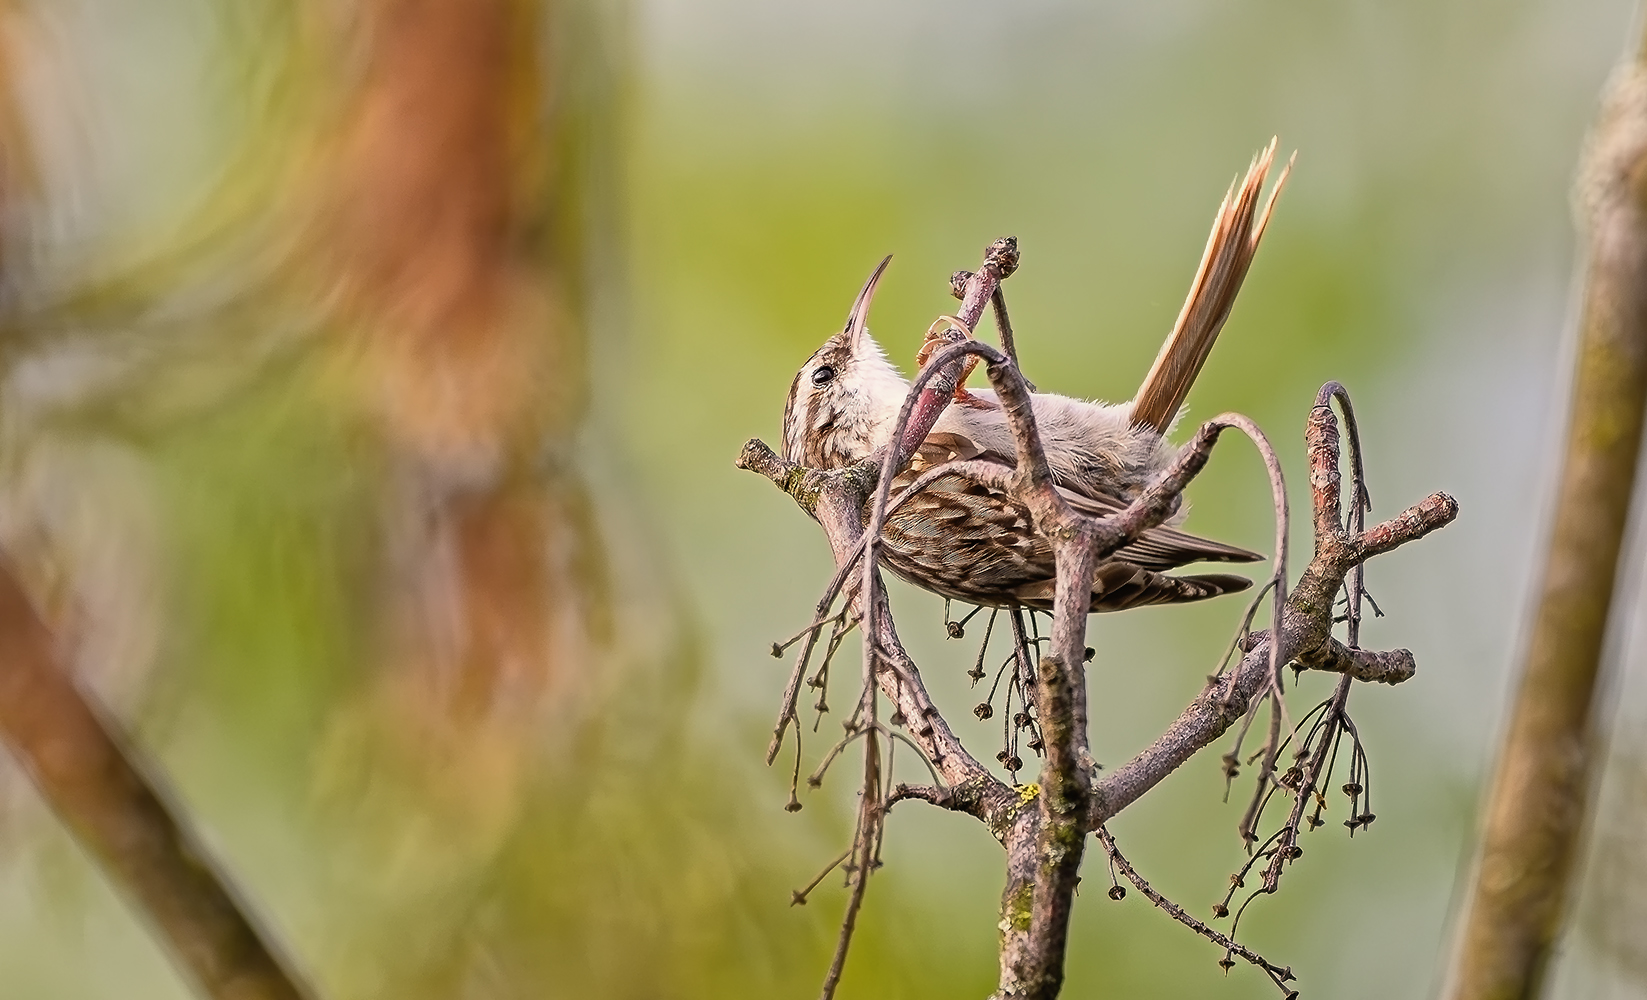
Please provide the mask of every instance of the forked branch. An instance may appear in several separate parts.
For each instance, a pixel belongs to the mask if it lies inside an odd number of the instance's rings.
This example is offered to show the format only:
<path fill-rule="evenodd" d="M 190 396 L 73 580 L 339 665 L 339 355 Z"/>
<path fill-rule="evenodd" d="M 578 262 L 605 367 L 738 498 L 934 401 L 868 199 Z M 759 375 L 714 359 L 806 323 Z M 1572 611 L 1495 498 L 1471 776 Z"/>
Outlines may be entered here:
<path fill-rule="evenodd" d="M 747 443 L 737 465 L 766 475 L 820 523 L 839 567 L 808 630 L 785 693 L 770 754 L 774 757 L 796 712 L 796 696 L 821 630 L 827 622 L 860 622 L 865 646 L 863 690 L 848 723 L 848 737 L 860 732 L 866 756 L 858 825 L 848 858 L 851 900 L 823 997 L 835 989 L 868 873 L 876 866 L 886 812 L 894 802 L 915 798 L 981 819 L 1007 851 L 1007 883 L 1002 897 L 1000 998 L 1052 998 L 1061 987 L 1069 917 L 1086 837 L 1219 737 L 1264 697 L 1276 699 L 1265 761 L 1271 766 L 1282 743 L 1281 665 L 1341 673 L 1345 689 L 1354 679 L 1395 684 L 1414 675 L 1413 657 L 1405 650 L 1381 653 L 1356 649 L 1360 564 L 1424 535 L 1456 517 L 1457 503 L 1439 492 L 1385 523 L 1361 530 L 1364 489 L 1356 451 L 1356 501 L 1346 527 L 1339 492 L 1338 422 L 1327 403 L 1338 397 L 1354 434 L 1347 396 L 1334 382 L 1326 386 L 1308 421 L 1315 555 L 1289 594 L 1284 568 L 1285 498 L 1278 465 L 1256 427 L 1234 414 L 1204 424 L 1174 463 L 1122 511 L 1098 520 L 1073 511 L 1053 485 L 1026 383 L 1011 357 L 962 333 L 932 355 L 911 386 L 889 446 L 870 460 L 839 470 L 804 469 L 781 459 L 757 439 Z M 1270 467 L 1278 508 L 1277 566 L 1268 587 L 1275 606 L 1270 629 L 1245 637 L 1236 669 L 1220 672 L 1158 740 L 1095 783 L 1090 761 L 1083 651 L 1091 583 L 1097 563 L 1169 517 L 1185 487 L 1203 467 L 1221 431 L 1234 426 L 1253 436 Z M 901 644 L 876 570 L 879 528 L 901 501 L 946 474 L 969 476 L 1023 505 L 1054 549 L 1057 570 L 1052 635 L 1027 687 L 1040 728 L 1043 761 L 1037 784 L 1015 788 L 998 779 L 962 746 L 924 687 L 919 671 Z M 949 403 L 972 357 L 983 361 L 1015 439 L 1016 466 L 956 462 L 929 471 L 897 498 L 890 484 Z M 969 330 L 1016 261 L 1015 246 L 998 240 L 977 273 L 965 276 L 959 322 Z M 933 785 L 895 784 L 880 755 L 890 745 L 899 725 L 932 769 Z M 1352 591 L 1349 644 L 1333 639 L 1334 599 L 1349 577 Z M 1322 772 L 1318 762 L 1300 788 L 1290 772 L 1278 781 L 1304 801 Z M 1331 714 L 1310 713 L 1348 727 L 1340 698 Z M 886 723 L 877 716 L 876 699 L 886 697 L 894 709 Z M 1307 743 L 1316 757 L 1327 742 L 1316 729 Z M 1273 978 L 1288 971 L 1257 960 Z M 837 613 L 833 602 L 844 591 L 845 607 Z M 1260 785 L 1258 804 L 1275 791 Z M 1247 955 L 1226 937 L 1231 954 Z M 1296 834 L 1296 818 L 1280 837 Z"/>

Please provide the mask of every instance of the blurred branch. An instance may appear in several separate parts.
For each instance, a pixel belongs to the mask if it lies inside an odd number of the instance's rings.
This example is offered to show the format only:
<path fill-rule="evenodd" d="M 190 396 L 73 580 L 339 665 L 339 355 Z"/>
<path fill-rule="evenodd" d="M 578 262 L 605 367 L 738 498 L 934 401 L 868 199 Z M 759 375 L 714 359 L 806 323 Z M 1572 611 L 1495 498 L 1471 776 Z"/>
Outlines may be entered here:
<path fill-rule="evenodd" d="M 1647 385 L 1647 54 L 1639 52 L 1615 74 L 1606 94 L 1578 182 L 1579 211 L 1589 239 L 1570 422 L 1545 568 L 1520 681 L 1488 799 L 1472 899 L 1458 949 L 1451 996 L 1460 1000 L 1534 996 L 1560 926 L 1594 758 L 1593 701 L 1637 469 Z"/>
<path fill-rule="evenodd" d="M 175 957 L 204 995 L 219 1000 L 300 1000 L 314 996 L 277 951 L 268 932 L 259 926 L 229 881 L 156 781 L 146 777 L 123 742 L 56 662 L 55 642 L 8 569 L 0 564 L 0 734 L 66 826 L 166 939 Z"/>

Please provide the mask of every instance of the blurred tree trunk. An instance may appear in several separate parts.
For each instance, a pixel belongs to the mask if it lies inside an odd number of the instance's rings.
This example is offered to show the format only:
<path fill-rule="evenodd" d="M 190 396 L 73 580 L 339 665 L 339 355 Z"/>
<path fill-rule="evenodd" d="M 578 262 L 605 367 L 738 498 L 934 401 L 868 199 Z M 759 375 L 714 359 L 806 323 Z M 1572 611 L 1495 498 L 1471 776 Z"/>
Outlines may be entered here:
<path fill-rule="evenodd" d="M 354 39 L 365 73 L 336 141 L 328 210 L 321 215 L 316 273 L 342 307 L 354 384 L 384 429 L 396 471 L 392 503 L 404 516 L 392 591 L 395 656 L 424 661 L 414 669 L 433 671 L 451 710 L 480 714 L 526 707 L 567 676 L 599 586 L 588 514 L 576 476 L 543 460 L 566 451 L 585 405 L 584 336 L 567 298 L 580 279 L 572 246 L 553 246 L 555 185 L 569 180 L 569 155 L 544 128 L 543 14 L 530 0 L 373 0 L 360 6 Z"/>
<path fill-rule="evenodd" d="M 1582 169 L 1578 199 L 1589 242 L 1570 423 L 1549 549 L 1523 670 L 1488 802 L 1473 895 L 1459 945 L 1450 995 L 1459 1000 L 1505 1000 L 1536 995 L 1564 916 L 1567 889 L 1595 757 L 1595 692 L 1641 444 L 1644 404 L 1647 400 L 1647 63 L 1646 48 L 1617 72 L 1608 90 Z"/>
<path fill-rule="evenodd" d="M 461 895 L 479 885 L 518 822 L 545 732 L 572 731 L 610 639 L 605 560 L 574 449 L 587 401 L 585 308 L 593 245 L 610 245 L 612 187 L 599 190 L 616 108 L 604 28 L 606 0 L 307 0 L 272 14 L 258 7 L 249 18 L 248 76 L 286 74 L 265 103 L 249 100 L 248 156 L 231 163 L 199 226 L 130 273 L 73 290 L 42 313 L 6 316 L 13 354 L 70 346 L 86 327 L 112 332 L 99 345 L 117 366 L 124 333 L 153 361 L 86 389 L 73 405 L 103 410 L 73 429 L 79 440 L 137 426 L 185 437 L 232 405 L 235 392 L 272 384 L 277 401 L 334 410 L 290 433 L 371 437 L 301 475 L 368 479 L 375 538 L 365 625 L 367 660 L 314 746 L 297 757 L 349 812 L 339 854 L 367 860 L 386 888 L 385 939 L 406 930 L 411 904 L 457 886 L 419 930 L 426 946 L 398 956 L 399 995 L 455 995 L 464 970 Z M 35 604 L 64 545 L 48 524 L 18 570 Z M 266 342 L 295 327 L 306 339 L 281 342 L 301 364 L 271 364 Z M 189 351 L 207 341 L 221 363 L 205 377 L 189 373 Z M 77 629 L 101 614 L 44 613 L 74 647 Z M 0 165 L 8 199 L 26 176 L 9 155 Z M 23 451 L 39 450 L 38 425 L 5 440 Z M 113 507 L 138 492 L 124 481 L 98 495 Z M 259 17 L 291 30 L 258 47 Z M 174 328 L 140 323 L 168 301 Z M 9 548 L 17 547 L 21 517 L 1 517 Z M 22 126 L 0 113 L 0 149 Z M 176 392 L 191 378 L 211 384 L 207 392 Z M 216 13 L 226 22 L 242 15 L 232 0 Z M 233 494 L 205 501 L 233 514 Z M 75 585 L 94 567 L 72 566 Z M 27 516 L 46 504 L 29 497 Z"/>

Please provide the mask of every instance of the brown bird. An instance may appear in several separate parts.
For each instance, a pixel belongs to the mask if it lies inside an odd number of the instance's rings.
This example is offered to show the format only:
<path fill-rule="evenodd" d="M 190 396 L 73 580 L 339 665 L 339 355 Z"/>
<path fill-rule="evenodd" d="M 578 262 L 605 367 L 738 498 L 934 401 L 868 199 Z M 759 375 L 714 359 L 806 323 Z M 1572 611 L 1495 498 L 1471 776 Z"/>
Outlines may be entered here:
<path fill-rule="evenodd" d="M 1290 172 L 1289 161 L 1259 213 L 1259 196 L 1276 148 L 1273 139 L 1223 201 L 1189 295 L 1151 370 L 1132 402 L 1112 405 L 1035 392 L 1030 398 L 1051 469 L 1064 497 L 1079 511 L 1098 516 L 1119 510 L 1174 459 L 1179 449 L 1164 440 L 1229 313 L 1261 238 L 1276 197 Z M 884 525 L 881 558 L 897 576 L 938 595 L 984 606 L 1051 608 L 1055 567 L 1050 543 L 1032 527 L 1029 511 L 1010 497 L 957 474 L 942 477 L 892 512 Z M 888 257 L 865 282 L 842 331 L 830 338 L 797 373 L 786 404 L 783 436 L 788 459 L 810 467 L 835 468 L 859 461 L 889 442 L 909 386 L 866 330 L 867 312 Z M 1093 582 L 1092 612 L 1192 601 L 1246 589 L 1252 581 L 1228 574 L 1172 576 L 1168 571 L 1201 561 L 1247 562 L 1263 558 L 1257 553 L 1190 535 L 1161 525 L 1099 564 Z M 1012 433 L 992 390 L 966 391 L 964 405 L 950 405 L 894 484 L 894 497 L 921 473 L 947 460 L 974 459 L 1014 465 Z"/>

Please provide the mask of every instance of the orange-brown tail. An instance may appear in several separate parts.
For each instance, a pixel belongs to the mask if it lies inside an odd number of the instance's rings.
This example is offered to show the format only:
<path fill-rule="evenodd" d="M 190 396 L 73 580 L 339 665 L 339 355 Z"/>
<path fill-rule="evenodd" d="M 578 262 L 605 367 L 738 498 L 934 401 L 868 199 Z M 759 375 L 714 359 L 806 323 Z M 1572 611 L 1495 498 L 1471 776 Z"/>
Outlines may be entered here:
<path fill-rule="evenodd" d="M 1272 141 L 1254 160 L 1238 188 L 1234 184 L 1222 202 L 1192 287 L 1173 328 L 1135 398 L 1131 418 L 1133 426 L 1147 426 L 1164 433 L 1176 416 L 1226 320 L 1261 239 L 1276 198 L 1288 178 L 1293 161 L 1289 158 L 1260 212 L 1256 211 L 1260 193 L 1275 154 L 1276 140 Z"/>

